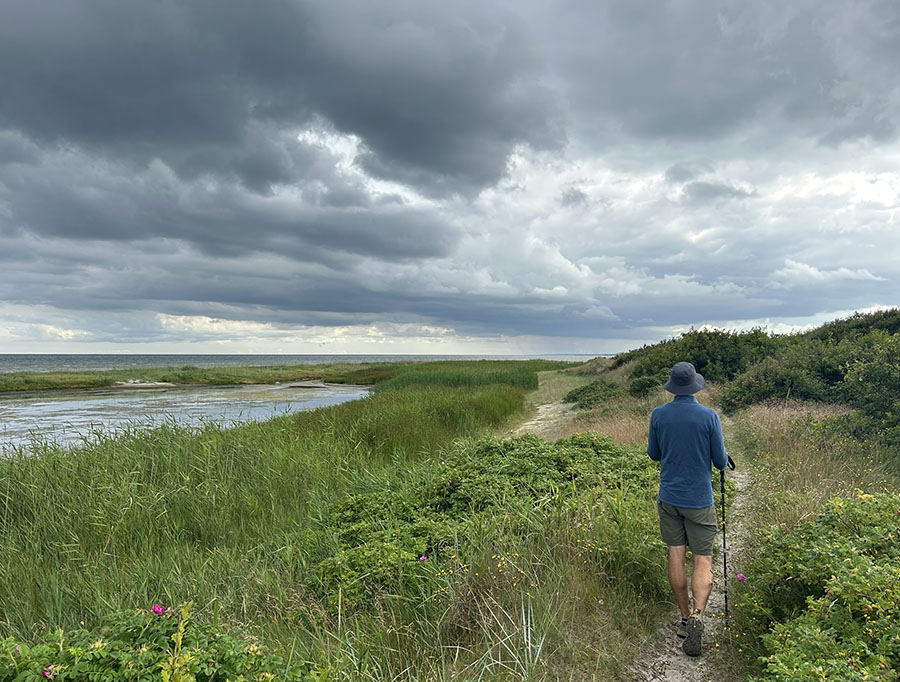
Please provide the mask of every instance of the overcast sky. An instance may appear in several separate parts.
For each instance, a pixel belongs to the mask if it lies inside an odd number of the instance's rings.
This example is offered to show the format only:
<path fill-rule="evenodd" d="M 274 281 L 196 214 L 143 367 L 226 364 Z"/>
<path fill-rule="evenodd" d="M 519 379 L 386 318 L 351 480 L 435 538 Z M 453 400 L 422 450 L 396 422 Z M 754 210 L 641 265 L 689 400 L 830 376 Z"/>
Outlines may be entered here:
<path fill-rule="evenodd" d="M 696 327 L 799 329 L 850 313 L 900 303 L 900 2 L 884 1 L 651 1 L 441 0 L 0 0 L 0 352 L 600 353 L 624 350 Z"/>

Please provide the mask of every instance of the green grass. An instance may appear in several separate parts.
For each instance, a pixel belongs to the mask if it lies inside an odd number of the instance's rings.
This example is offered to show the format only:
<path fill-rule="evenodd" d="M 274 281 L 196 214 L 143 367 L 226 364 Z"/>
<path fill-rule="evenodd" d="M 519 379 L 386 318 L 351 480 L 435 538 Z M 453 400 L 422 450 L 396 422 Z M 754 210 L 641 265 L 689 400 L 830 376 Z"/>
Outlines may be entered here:
<path fill-rule="evenodd" d="M 328 679 L 610 679 L 624 666 L 667 598 L 663 553 L 655 537 L 655 470 L 643 452 L 588 433 L 550 445 L 532 436 L 504 441 L 480 439 L 521 411 L 529 379 L 519 363 L 473 363 L 448 363 L 430 363 L 391 387 L 384 375 L 375 394 L 358 402 L 229 429 L 167 427 L 136 431 L 71 450 L 47 446 L 0 462 L 0 635 L 27 641 L 47 629 L 93 627 L 112 611 L 194 600 L 201 623 L 218 619 L 295 660 L 310 660 Z M 531 362 L 530 372 L 548 365 Z"/>
<path fill-rule="evenodd" d="M 540 385 L 537 372 L 571 367 L 572 363 L 542 360 L 533 360 L 517 362 L 480 360 L 463 364 L 451 362 L 419 363 L 407 366 L 390 378 L 380 381 L 376 385 L 377 390 L 386 390 L 415 385 L 470 387 L 498 383 L 502 383 L 534 391 Z"/>

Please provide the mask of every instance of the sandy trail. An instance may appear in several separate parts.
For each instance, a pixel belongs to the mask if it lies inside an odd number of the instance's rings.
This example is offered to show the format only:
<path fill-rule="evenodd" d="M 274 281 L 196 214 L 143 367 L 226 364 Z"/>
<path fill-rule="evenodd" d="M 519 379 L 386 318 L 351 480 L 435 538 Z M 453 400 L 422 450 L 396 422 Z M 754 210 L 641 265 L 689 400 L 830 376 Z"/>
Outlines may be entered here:
<path fill-rule="evenodd" d="M 682 639 L 677 637 L 677 623 L 681 613 L 673 606 L 670 622 L 656 632 L 647 644 L 645 652 L 629 667 L 623 679 L 633 682 L 654 681 L 679 682 L 704 682 L 723 679 L 725 675 L 719 670 L 721 663 L 717 654 L 718 643 L 724 638 L 725 618 L 725 594 L 722 570 L 722 552 L 714 560 L 714 572 L 715 580 L 704 620 L 703 654 L 695 659 L 685 655 L 681 649 Z M 728 555 L 729 584 L 733 585 L 736 580 L 738 561 L 745 532 L 750 474 L 739 469 L 726 475 L 736 483 L 737 493 L 728 513 L 726 538 Z M 717 545 L 721 551 L 721 530 L 717 538 Z M 729 596 L 729 610 L 733 612 L 734 602 Z"/>
<path fill-rule="evenodd" d="M 518 435 L 528 433 L 544 436 L 550 430 L 560 422 L 570 418 L 573 412 L 571 403 L 563 403 L 558 401 L 545 404 L 537 405 L 537 414 L 531 419 L 522 424 L 512 431 L 513 435 Z"/>
<path fill-rule="evenodd" d="M 674 604 L 670 620 L 646 641 L 644 652 L 627 668 L 622 678 L 628 682 L 705 682 L 724 679 L 724 663 L 717 654 L 717 645 L 725 636 L 725 588 L 722 570 L 721 528 L 716 541 L 719 552 L 713 563 L 714 583 L 704 620 L 703 654 L 698 657 L 690 657 L 684 654 L 681 647 L 683 640 L 677 637 L 677 625 L 680 615 Z M 736 483 L 736 495 L 728 512 L 726 537 L 728 557 L 729 585 L 736 583 L 737 569 L 745 535 L 746 517 L 749 505 L 748 492 L 751 481 L 750 473 L 742 468 L 739 460 L 738 468 L 725 474 Z M 543 436 L 560 422 L 572 417 L 571 405 L 559 402 L 537 405 L 537 415 L 514 430 L 514 434 L 533 433 Z M 728 418 L 722 418 L 728 442 Z M 733 611 L 734 603 L 730 595 L 728 609 Z"/>

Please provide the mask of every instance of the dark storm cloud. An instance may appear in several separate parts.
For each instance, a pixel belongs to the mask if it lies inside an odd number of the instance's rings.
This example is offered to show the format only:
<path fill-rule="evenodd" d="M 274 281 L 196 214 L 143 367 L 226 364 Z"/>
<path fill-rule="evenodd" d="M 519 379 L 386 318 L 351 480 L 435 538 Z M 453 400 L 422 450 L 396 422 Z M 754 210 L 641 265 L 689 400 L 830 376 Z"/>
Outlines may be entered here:
<path fill-rule="evenodd" d="M 896 135 L 899 105 L 897 64 L 900 60 L 900 4 L 887 0 L 847 3 L 813 0 L 785 4 L 771 0 L 749 3 L 732 0 L 712 5 L 701 0 L 678 2 L 612 0 L 598 3 L 569 2 L 546 10 L 547 47 L 576 117 L 584 129 L 594 131 L 595 139 L 607 147 L 622 131 L 639 137 L 696 140 L 722 136 L 742 126 L 764 122 L 768 131 L 789 130 L 830 143 L 865 137 L 882 139 Z M 548 31 L 568 36 L 564 42 L 551 39 Z"/>
<path fill-rule="evenodd" d="M 90 334 L 121 342 L 221 338 L 210 316 L 235 323 L 225 329 L 314 325 L 427 324 L 474 337 L 648 338 L 703 321 L 794 316 L 888 302 L 896 290 L 897 125 L 900 120 L 900 6 L 891 1 L 752 3 L 503 0 L 496 2 L 241 0 L 0 0 L 0 338 L 4 313 L 41 334 Z"/>
<path fill-rule="evenodd" d="M 303 187 L 304 200 L 277 197 L 263 198 L 225 184 L 211 187 L 202 182 L 185 184 L 172 177 L 165 167 L 153 166 L 141 174 L 129 175 L 122 166 L 98 166 L 79 154 L 48 154 L 44 162 L 24 168 L 0 169 L 0 187 L 6 187 L 7 229 L 50 238 L 120 242 L 165 238 L 183 241 L 210 255 L 235 255 L 255 251 L 274 252 L 307 261 L 328 257 L 329 252 L 365 254 L 388 260 L 445 256 L 452 250 L 459 236 L 458 228 L 435 214 L 394 203 L 374 204 L 362 188 L 337 178 L 329 166 Z M 78 173 L 85 166 L 91 171 Z"/>
<path fill-rule="evenodd" d="M 433 191 L 477 190 L 502 176 L 507 155 L 518 142 L 547 147 L 560 143 L 551 94 L 537 83 L 537 64 L 526 35 L 510 17 L 486 12 L 475 3 L 437 4 L 356 1 L 336 3 L 272 0 L 252 3 L 197 0 L 190 2 L 7 0 L 0 27 L 0 122 L 44 143 L 74 144 L 144 163 L 157 156 L 186 176 L 237 173 L 249 188 L 264 189 L 274 182 L 288 182 L 302 172 L 286 148 L 285 135 L 321 117 L 340 131 L 359 135 L 368 153 L 367 168 L 384 176 L 425 183 Z"/>

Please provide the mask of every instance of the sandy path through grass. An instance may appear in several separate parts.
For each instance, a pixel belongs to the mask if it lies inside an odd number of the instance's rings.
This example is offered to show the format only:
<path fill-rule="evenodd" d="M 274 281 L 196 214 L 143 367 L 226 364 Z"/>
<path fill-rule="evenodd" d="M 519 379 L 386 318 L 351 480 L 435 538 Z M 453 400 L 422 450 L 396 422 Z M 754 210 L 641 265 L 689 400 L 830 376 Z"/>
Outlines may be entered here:
<path fill-rule="evenodd" d="M 643 645 L 643 652 L 628 666 L 622 679 L 632 682 L 700 682 L 728 680 L 733 679 L 724 650 L 724 641 L 727 635 L 725 616 L 725 587 L 722 569 L 721 530 L 717 537 L 718 554 L 714 558 L 714 583 L 704 622 L 705 630 L 702 656 L 694 658 L 685 655 L 681 648 L 683 640 L 677 637 L 677 623 L 680 615 L 673 604 L 671 616 Z M 728 511 L 727 526 L 727 544 L 730 585 L 735 585 L 740 553 L 745 535 L 746 514 L 749 506 L 748 493 L 751 481 L 750 474 L 738 457 L 738 468 L 725 474 L 736 483 L 736 497 Z M 513 434 L 533 433 L 544 437 L 559 430 L 563 424 L 575 418 L 576 414 L 568 404 L 561 403 L 558 398 L 554 401 L 535 404 L 537 414 L 516 428 Z M 730 420 L 723 416 L 726 441 L 730 446 Z M 729 609 L 733 611 L 734 603 L 730 596 Z"/>
<path fill-rule="evenodd" d="M 648 641 L 644 652 L 629 666 L 624 678 L 630 682 L 658 681 L 673 682 L 700 682 L 729 680 L 733 677 L 729 673 L 725 650 L 728 622 L 725 618 L 725 584 L 722 559 L 721 526 L 716 542 L 718 552 L 713 561 L 714 583 L 704 619 L 703 653 L 698 657 L 690 657 L 684 654 L 681 647 L 683 640 L 677 636 L 677 624 L 681 614 L 673 604 L 671 617 Z M 749 470 L 742 466 L 741 458 L 736 456 L 738 468 L 725 474 L 737 485 L 735 497 L 728 511 L 726 533 L 729 584 L 733 586 L 737 580 L 740 554 L 744 545 L 751 479 Z M 726 443 L 730 443 L 729 434 L 730 420 L 723 416 Z M 734 610 L 733 589 L 729 589 L 729 611 Z"/>
<path fill-rule="evenodd" d="M 557 427 L 559 422 L 573 418 L 571 405 L 557 401 L 557 402 L 545 404 L 540 404 L 536 406 L 537 414 L 530 419 L 513 430 L 512 433 L 516 435 L 531 433 L 542 436 L 546 436 L 547 432 Z"/>

